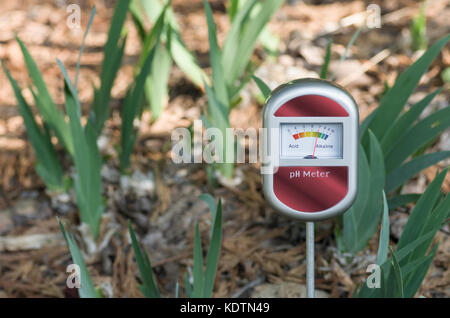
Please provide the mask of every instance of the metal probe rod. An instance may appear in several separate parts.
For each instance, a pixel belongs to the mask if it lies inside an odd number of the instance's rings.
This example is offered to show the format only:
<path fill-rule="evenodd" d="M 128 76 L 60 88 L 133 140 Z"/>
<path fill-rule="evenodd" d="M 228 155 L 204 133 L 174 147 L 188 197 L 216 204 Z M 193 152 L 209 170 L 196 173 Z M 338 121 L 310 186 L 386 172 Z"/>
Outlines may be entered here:
<path fill-rule="evenodd" d="M 306 249 L 307 269 L 306 273 L 307 287 L 307 298 L 315 298 L 314 291 L 314 235 L 314 222 L 306 222 Z"/>

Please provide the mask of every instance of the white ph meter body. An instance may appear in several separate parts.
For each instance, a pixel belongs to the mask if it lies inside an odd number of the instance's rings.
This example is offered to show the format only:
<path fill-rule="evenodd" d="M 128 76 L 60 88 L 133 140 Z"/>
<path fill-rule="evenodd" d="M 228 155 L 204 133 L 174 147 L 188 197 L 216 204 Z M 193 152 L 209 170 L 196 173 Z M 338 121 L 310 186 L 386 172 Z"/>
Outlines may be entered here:
<path fill-rule="evenodd" d="M 266 103 L 263 113 L 263 126 L 266 130 L 263 139 L 263 148 L 267 159 L 263 161 L 263 190 L 266 199 L 276 211 L 291 218 L 308 222 L 322 220 L 336 216 L 344 212 L 352 205 L 357 193 L 358 151 L 358 133 L 359 125 L 357 105 L 351 95 L 344 89 L 328 81 L 316 79 L 301 79 L 284 84 L 273 91 Z"/>

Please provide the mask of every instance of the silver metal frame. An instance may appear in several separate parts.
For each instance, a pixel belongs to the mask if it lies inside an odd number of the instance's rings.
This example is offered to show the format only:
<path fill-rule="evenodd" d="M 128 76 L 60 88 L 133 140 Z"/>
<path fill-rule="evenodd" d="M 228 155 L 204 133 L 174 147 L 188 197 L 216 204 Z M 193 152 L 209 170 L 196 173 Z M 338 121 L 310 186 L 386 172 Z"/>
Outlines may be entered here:
<path fill-rule="evenodd" d="M 273 173 L 263 174 L 263 190 L 266 199 L 276 211 L 288 217 L 309 222 L 321 220 L 333 217 L 343 213 L 348 209 L 356 198 L 357 190 L 357 179 L 359 139 L 358 135 L 359 127 L 359 117 L 356 103 L 350 94 L 343 88 L 328 81 L 316 79 L 302 79 L 287 83 L 275 89 L 266 102 L 263 112 L 263 127 L 268 128 L 266 133 L 263 137 L 263 147 L 271 159 L 262 162 L 266 171 L 276 171 L 276 167 L 281 166 L 347 166 L 349 172 L 348 191 L 345 197 L 336 205 L 324 211 L 315 213 L 296 211 L 278 200 L 273 191 Z M 343 159 L 320 159 L 314 160 L 310 159 L 282 157 L 280 148 L 281 138 L 279 131 L 281 123 L 343 123 Z M 325 96 L 335 101 L 345 108 L 349 115 L 348 117 L 275 117 L 274 113 L 286 102 L 296 97 L 310 94 Z"/>

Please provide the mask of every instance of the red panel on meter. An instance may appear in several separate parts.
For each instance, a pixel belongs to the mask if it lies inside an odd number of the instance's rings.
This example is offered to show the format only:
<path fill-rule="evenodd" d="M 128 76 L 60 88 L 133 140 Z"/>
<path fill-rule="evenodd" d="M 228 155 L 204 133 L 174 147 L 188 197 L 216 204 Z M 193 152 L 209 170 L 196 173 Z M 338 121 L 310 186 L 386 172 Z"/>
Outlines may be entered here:
<path fill-rule="evenodd" d="M 283 104 L 274 114 L 277 117 L 347 117 L 348 113 L 340 104 L 333 100 L 324 96 L 318 95 L 303 95 L 292 99 Z"/>
<path fill-rule="evenodd" d="M 320 212 L 334 206 L 342 200 L 346 195 L 348 191 L 348 167 L 344 166 L 326 167 L 278 167 L 278 171 L 273 176 L 273 191 L 277 198 L 283 203 L 294 210 L 306 212 Z"/>

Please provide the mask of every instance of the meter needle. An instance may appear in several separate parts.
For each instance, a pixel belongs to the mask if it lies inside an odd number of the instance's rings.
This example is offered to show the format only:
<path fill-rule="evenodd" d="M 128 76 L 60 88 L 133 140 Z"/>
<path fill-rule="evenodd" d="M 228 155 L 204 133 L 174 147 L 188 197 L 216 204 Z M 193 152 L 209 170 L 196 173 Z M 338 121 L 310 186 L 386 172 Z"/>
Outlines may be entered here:
<path fill-rule="evenodd" d="M 316 158 L 314 156 L 316 147 L 319 134 L 319 130 L 318 129 L 315 141 L 314 150 L 313 149 L 312 159 Z"/>

